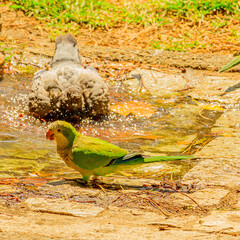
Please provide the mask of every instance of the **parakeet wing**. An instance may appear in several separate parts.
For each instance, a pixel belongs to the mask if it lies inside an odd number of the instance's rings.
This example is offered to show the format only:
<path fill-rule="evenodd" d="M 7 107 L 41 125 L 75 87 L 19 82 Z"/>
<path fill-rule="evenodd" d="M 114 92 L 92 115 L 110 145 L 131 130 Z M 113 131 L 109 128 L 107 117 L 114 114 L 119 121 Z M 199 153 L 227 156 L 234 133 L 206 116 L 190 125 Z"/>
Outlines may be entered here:
<path fill-rule="evenodd" d="M 104 166 L 108 165 L 111 161 L 113 159 L 119 158 L 122 157 L 128 153 L 128 151 L 119 147 L 109 143 L 103 140 L 83 135 L 80 134 L 75 137 L 73 144 L 72 154 L 73 152 L 73 162 L 79 167 L 84 169 L 91 170 Z"/>

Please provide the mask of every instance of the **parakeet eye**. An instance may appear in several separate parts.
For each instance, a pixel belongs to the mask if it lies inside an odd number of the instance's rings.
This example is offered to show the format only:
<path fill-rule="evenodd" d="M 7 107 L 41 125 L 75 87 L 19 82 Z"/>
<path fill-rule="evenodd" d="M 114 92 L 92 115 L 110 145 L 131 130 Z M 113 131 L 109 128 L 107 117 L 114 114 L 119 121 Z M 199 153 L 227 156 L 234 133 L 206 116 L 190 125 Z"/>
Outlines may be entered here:
<path fill-rule="evenodd" d="M 57 129 L 58 132 L 61 132 L 61 129 Z"/>

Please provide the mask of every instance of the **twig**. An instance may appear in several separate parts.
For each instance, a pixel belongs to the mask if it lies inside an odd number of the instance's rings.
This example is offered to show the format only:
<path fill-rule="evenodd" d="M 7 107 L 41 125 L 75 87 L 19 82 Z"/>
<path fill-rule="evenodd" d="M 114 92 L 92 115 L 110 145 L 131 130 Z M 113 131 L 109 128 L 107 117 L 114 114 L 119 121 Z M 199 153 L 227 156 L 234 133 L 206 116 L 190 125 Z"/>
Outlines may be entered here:
<path fill-rule="evenodd" d="M 119 207 L 133 202 L 135 202 L 139 199 L 134 199 L 127 202 L 124 202 L 116 206 Z"/>
<path fill-rule="evenodd" d="M 202 115 L 202 112 L 206 109 L 202 109 L 199 111 L 199 115 L 203 118 L 210 121 L 215 121 L 211 119 Z"/>
<path fill-rule="evenodd" d="M 182 152 L 181 155 L 182 155 L 188 152 L 189 154 L 190 152 L 190 151 L 193 145 L 198 139 L 197 136 L 191 143 L 189 147 Z"/>
<path fill-rule="evenodd" d="M 172 189 L 175 191 L 187 197 L 193 201 L 202 211 L 205 211 L 205 209 L 200 206 L 193 198 L 186 194 L 176 189 Z"/>
<path fill-rule="evenodd" d="M 208 138 L 207 141 L 206 141 L 201 145 L 201 149 L 202 148 L 211 141 L 217 137 L 210 137 L 212 138 Z M 198 148 L 196 149 L 191 153 L 193 154 L 200 150 L 200 148 Z"/>
<path fill-rule="evenodd" d="M 169 217 L 167 216 L 171 216 L 163 210 L 159 205 L 157 202 L 150 198 L 146 198 L 146 200 L 147 200 L 151 203 L 158 209 L 166 216 Z"/>
<path fill-rule="evenodd" d="M 157 80 L 153 74 L 152 70 L 151 72 L 150 72 L 152 77 L 157 85 L 157 82 L 158 84 Z"/>
<path fill-rule="evenodd" d="M 107 195 L 107 193 L 105 189 L 103 188 L 105 187 L 100 186 L 102 185 L 96 182 L 94 184 L 97 186 Z"/>
<path fill-rule="evenodd" d="M 121 195 L 115 198 L 110 204 L 110 205 L 115 202 L 121 199 L 124 195 L 125 194 L 121 194 Z"/>

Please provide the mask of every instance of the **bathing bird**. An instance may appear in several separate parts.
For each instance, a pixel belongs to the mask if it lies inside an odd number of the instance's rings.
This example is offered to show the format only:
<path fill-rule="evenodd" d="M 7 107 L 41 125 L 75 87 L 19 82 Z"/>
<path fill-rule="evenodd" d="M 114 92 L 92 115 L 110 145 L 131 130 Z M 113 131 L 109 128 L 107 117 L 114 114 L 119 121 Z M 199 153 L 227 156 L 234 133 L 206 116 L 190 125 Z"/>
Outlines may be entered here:
<path fill-rule="evenodd" d="M 156 162 L 180 160 L 190 158 L 190 156 L 161 156 L 145 157 L 140 154 L 129 154 L 127 150 L 100 139 L 80 134 L 70 123 L 58 120 L 50 124 L 45 137 L 50 140 L 55 140 L 57 144 L 57 151 L 60 156 L 69 167 L 72 168 L 81 173 L 85 182 L 88 182 L 91 176 L 97 177 L 119 172 L 127 168 L 147 163 Z"/>
<path fill-rule="evenodd" d="M 70 34 L 65 34 L 56 38 L 55 45 L 55 53 L 50 65 L 50 70 L 41 70 L 35 73 L 31 86 L 31 92 L 29 95 L 28 107 L 30 112 L 36 117 L 53 120 L 60 119 L 66 119 L 72 116 L 81 118 L 90 117 L 97 117 L 107 115 L 109 111 L 109 90 L 105 82 L 99 75 L 96 69 L 92 67 L 83 68 L 78 51 L 77 42 L 75 38 Z"/>

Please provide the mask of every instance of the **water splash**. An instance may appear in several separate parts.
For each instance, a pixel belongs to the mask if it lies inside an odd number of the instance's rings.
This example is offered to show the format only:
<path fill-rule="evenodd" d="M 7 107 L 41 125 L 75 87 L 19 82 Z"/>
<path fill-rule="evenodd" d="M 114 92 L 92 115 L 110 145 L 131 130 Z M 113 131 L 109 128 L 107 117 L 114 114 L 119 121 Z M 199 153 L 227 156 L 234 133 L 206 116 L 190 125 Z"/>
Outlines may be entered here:
<path fill-rule="evenodd" d="M 206 117 L 212 119 L 211 121 L 199 117 L 200 108 L 195 105 L 190 99 L 179 95 L 167 100 L 154 97 L 148 94 L 137 95 L 133 92 L 131 93 L 122 85 L 120 81 L 115 81 L 111 88 L 111 102 L 122 101 L 120 102 L 133 101 L 146 101 L 152 104 L 156 110 L 154 114 L 150 117 L 138 117 L 132 114 L 125 117 L 116 113 L 111 113 L 108 119 L 98 122 L 88 119 L 83 120 L 81 123 L 76 123 L 75 126 L 81 133 L 103 139 L 127 149 L 131 152 L 140 152 L 149 155 L 160 155 L 164 154 L 177 155 L 187 148 L 198 135 L 205 136 L 208 135 L 217 115 L 209 111 L 204 112 Z M 0 116 L 0 162 L 1 168 L 0 173 L 0 177 L 28 176 L 37 172 L 41 175 L 48 174 L 67 177 L 79 176 L 79 174 L 65 166 L 56 153 L 56 148 L 54 143 L 48 142 L 45 138 L 48 123 L 39 121 L 28 114 L 27 101 L 31 76 L 22 74 L 15 75 L 5 75 L 4 79 L 0 83 L 0 95 L 1 99 Z M 172 163 L 164 168 L 170 168 L 169 175 L 173 170 L 177 173 L 176 167 L 180 175 L 184 173 L 183 168 L 189 169 L 192 164 L 183 160 L 181 163 Z M 131 173 L 143 176 L 151 171 L 151 165 L 145 170 L 137 170 Z M 159 167 L 155 163 L 152 167 L 154 171 Z"/>

